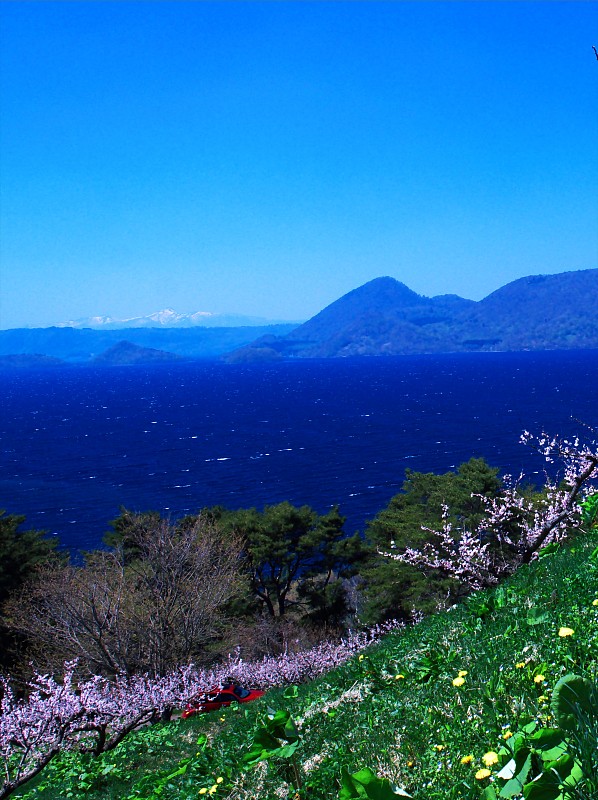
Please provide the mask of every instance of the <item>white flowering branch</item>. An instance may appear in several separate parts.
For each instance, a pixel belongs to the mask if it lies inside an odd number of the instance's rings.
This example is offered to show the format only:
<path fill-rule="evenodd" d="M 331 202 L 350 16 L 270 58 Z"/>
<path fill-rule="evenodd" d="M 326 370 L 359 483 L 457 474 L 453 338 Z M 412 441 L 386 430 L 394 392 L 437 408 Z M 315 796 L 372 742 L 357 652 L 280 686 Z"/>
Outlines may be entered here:
<path fill-rule="evenodd" d="M 533 446 L 550 464 L 560 460 L 564 468 L 560 482 L 547 479 L 542 497 L 529 500 L 518 490 L 523 475 L 516 482 L 506 477 L 506 488 L 500 497 L 491 499 L 479 496 L 485 506 L 486 516 L 475 531 L 455 530 L 450 520 L 448 506 L 443 506 L 443 522 L 440 530 L 422 527 L 435 538 L 418 550 L 409 548 L 402 552 L 391 552 L 379 550 L 381 555 L 428 570 L 438 570 L 457 581 L 467 590 L 475 590 L 495 585 L 504 576 L 513 572 L 519 566 L 536 558 L 540 549 L 550 544 L 563 541 L 577 521 L 580 502 L 587 492 L 590 482 L 598 478 L 598 448 L 596 443 L 581 444 L 578 438 L 571 441 L 543 434 L 536 439 L 527 430 L 521 437 L 521 443 Z"/>
<path fill-rule="evenodd" d="M 0 800 L 9 796 L 14 790 L 39 773 L 59 752 L 85 715 L 85 710 L 75 690 L 72 679 L 75 663 L 66 663 L 62 683 L 49 676 L 37 675 L 30 685 L 30 694 L 26 703 L 17 699 L 11 686 L 5 678 L 0 679 L 2 698 L 0 706 L 0 755 L 3 771 L 3 781 L 0 785 Z"/>
<path fill-rule="evenodd" d="M 28 698 L 18 699 L 7 678 L 0 677 L 0 765 L 3 773 L 0 782 L 0 800 L 9 797 L 14 791 L 40 772 L 56 755 L 65 750 L 81 750 L 97 755 L 113 748 L 132 731 L 153 720 L 167 709 L 183 706 L 193 696 L 224 683 L 229 675 L 241 684 L 263 688 L 305 682 L 341 665 L 383 635 L 404 626 L 394 621 L 365 632 L 354 633 L 338 642 L 325 642 L 309 650 L 268 657 L 256 662 L 245 662 L 238 651 L 224 663 L 209 669 L 198 669 L 191 665 L 177 669 L 162 678 L 153 678 L 147 675 L 128 676 L 123 674 L 112 680 L 98 676 L 76 684 L 74 677 L 76 662 L 66 662 L 62 679 L 36 674 L 30 685 Z"/>

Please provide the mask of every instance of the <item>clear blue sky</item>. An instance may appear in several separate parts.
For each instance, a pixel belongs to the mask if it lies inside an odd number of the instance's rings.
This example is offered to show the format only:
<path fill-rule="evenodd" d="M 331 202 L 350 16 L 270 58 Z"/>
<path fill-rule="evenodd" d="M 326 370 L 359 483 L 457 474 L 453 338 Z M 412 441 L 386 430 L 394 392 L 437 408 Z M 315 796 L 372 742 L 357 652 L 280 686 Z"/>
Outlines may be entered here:
<path fill-rule="evenodd" d="M 1 2 L 2 30 L 0 328 L 58 322 L 99 313 L 129 318 L 158 310 L 234 312 L 290 320 L 306 319 L 346 292 L 377 276 L 391 275 L 423 295 L 454 293 L 477 300 L 504 284 L 524 275 L 591 268 L 598 266 L 598 63 L 590 47 L 598 42 L 598 3 L 568 2 Z"/>

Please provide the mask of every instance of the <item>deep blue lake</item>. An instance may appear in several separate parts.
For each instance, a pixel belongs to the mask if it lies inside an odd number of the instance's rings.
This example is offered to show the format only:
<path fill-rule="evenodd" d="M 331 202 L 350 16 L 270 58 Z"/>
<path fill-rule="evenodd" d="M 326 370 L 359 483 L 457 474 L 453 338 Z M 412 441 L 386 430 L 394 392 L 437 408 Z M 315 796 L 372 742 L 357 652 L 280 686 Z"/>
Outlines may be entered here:
<path fill-rule="evenodd" d="M 580 431 L 575 419 L 598 427 L 598 350 L 532 353 L 497 353 L 334 360 L 307 360 L 258 365 L 231 365 L 207 362 L 141 367 L 70 367 L 33 371 L 4 371 L 0 437 L 0 508 L 27 516 L 27 526 L 48 530 L 71 548 L 95 548 L 122 506 L 137 511 L 157 509 L 175 517 L 216 503 L 232 508 L 266 505 L 286 500 L 325 512 L 335 503 L 348 518 L 347 531 L 361 530 L 401 487 L 406 468 L 422 471 L 444 472 L 472 456 L 482 456 L 505 472 L 543 473 L 544 461 L 517 441 L 522 431 L 572 434 Z"/>

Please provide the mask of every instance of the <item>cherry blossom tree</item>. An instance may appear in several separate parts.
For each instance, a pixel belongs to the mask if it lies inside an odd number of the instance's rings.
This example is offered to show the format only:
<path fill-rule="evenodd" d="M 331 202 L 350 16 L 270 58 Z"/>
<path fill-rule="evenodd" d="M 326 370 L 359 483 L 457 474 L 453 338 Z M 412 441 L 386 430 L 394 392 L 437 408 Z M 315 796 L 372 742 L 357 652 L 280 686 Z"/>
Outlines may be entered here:
<path fill-rule="evenodd" d="M 464 591 L 475 590 L 494 585 L 521 565 L 532 561 L 543 547 L 561 542 L 566 538 L 579 520 L 580 504 L 591 489 L 592 482 L 598 479 L 598 445 L 594 442 L 585 445 L 577 438 L 569 440 L 542 434 L 536 438 L 526 431 L 521 438 L 521 443 L 533 446 L 549 463 L 560 462 L 563 468 L 560 480 L 547 478 L 544 490 L 539 496 L 532 497 L 521 491 L 522 475 L 515 481 L 506 475 L 504 492 L 496 498 L 482 497 L 487 515 L 475 530 L 456 530 L 449 518 L 449 508 L 444 506 L 443 524 L 440 530 L 424 529 L 436 538 L 419 549 L 407 548 L 402 552 L 380 552 L 385 556 L 429 570 L 438 570 L 457 580 Z"/>
<path fill-rule="evenodd" d="M 37 774 L 62 751 L 78 750 L 98 755 L 115 747 L 132 731 L 154 720 L 166 709 L 183 706 L 194 695 L 220 685 L 230 676 L 240 683 L 266 689 L 310 680 L 342 664 L 386 633 L 402 627 L 399 623 L 389 623 L 366 632 L 354 633 L 337 642 L 325 642 L 305 651 L 264 658 L 256 662 L 245 662 L 237 651 L 222 663 L 209 669 L 196 668 L 191 665 L 173 670 L 163 677 L 121 674 L 112 679 L 97 675 L 85 681 L 76 681 L 76 662 L 66 662 L 61 679 L 37 673 L 30 683 L 27 698 L 17 697 L 8 679 L 0 678 L 2 697 L 0 708 L 0 763 L 3 773 L 0 785 L 0 800 L 7 797 Z"/>
<path fill-rule="evenodd" d="M 2 699 L 0 706 L 0 755 L 3 771 L 3 781 L 0 785 L 0 800 L 7 797 L 17 788 L 39 773 L 68 743 L 69 738 L 85 718 L 85 708 L 73 682 L 75 663 L 65 664 L 65 671 L 61 682 L 50 676 L 37 675 L 30 685 L 27 701 L 18 700 L 8 680 L 2 678 L 0 684 Z"/>

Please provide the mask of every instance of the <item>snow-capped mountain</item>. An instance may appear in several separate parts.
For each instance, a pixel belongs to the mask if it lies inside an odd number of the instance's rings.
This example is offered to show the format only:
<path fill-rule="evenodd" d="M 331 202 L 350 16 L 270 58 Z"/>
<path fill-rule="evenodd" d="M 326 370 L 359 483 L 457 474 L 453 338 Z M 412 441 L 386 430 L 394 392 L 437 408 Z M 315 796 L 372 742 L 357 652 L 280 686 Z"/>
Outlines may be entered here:
<path fill-rule="evenodd" d="M 206 311 L 199 311 L 191 313 L 178 313 L 174 309 L 168 308 L 146 316 L 123 319 L 119 319 L 109 316 L 96 316 L 59 323 L 54 327 L 87 328 L 100 330 L 134 328 L 186 328 L 199 326 L 204 327 L 226 327 L 259 326 L 289 322 L 278 320 L 270 320 L 263 318 L 231 314 L 222 314 Z"/>

